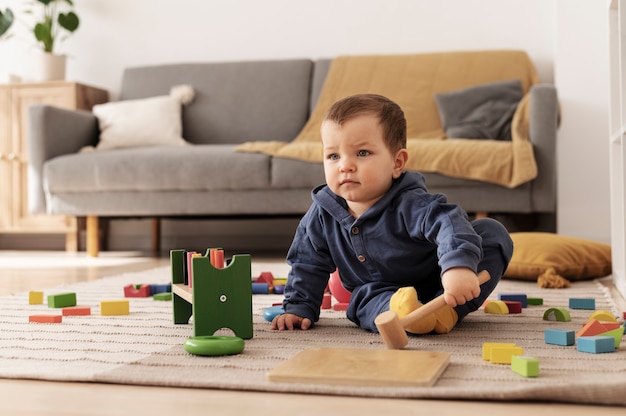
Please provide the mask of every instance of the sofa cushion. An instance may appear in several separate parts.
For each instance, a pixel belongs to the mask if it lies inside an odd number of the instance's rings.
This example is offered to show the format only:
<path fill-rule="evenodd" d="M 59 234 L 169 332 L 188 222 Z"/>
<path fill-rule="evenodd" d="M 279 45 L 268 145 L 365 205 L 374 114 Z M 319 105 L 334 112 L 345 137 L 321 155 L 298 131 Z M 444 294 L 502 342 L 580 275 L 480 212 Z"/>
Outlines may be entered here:
<path fill-rule="evenodd" d="M 100 139 L 97 145 L 97 149 L 101 150 L 117 148 L 155 146 L 161 145 L 178 146 L 186 144 L 182 136 L 182 105 L 193 100 L 193 89 L 187 85 L 174 86 L 168 95 L 140 99 L 111 102 L 95 105 L 92 110 L 93 114 L 97 117 L 100 130 Z"/>
<path fill-rule="evenodd" d="M 325 180 L 322 163 L 309 162 L 285 158 L 273 157 L 271 164 L 271 182 L 273 188 L 293 189 L 304 188 L 312 189 L 321 184 L 325 183 Z"/>
<path fill-rule="evenodd" d="M 270 187 L 270 156 L 235 152 L 232 145 L 191 145 L 180 147 L 158 147 L 136 148 L 91 152 L 67 155 L 52 159 L 44 165 L 45 186 L 49 193 L 66 192 L 146 191 L 187 190 L 231 190 L 266 189 Z"/>
<path fill-rule="evenodd" d="M 446 136 L 453 138 L 479 138 L 503 140 L 512 140 L 511 124 L 516 108 L 523 97 L 522 84 L 520 80 L 509 80 L 482 84 L 457 90 L 436 94 L 435 99 Z"/>
<path fill-rule="evenodd" d="M 194 101 L 183 109 L 183 136 L 188 142 L 196 144 L 231 144 L 257 140 L 269 140 L 290 141 L 300 132 L 308 117 L 313 61 L 306 59 L 291 59 L 287 60 L 174 64 L 131 68 L 124 70 L 120 100 L 143 98 L 167 94 L 170 87 L 180 84 L 190 84 L 195 92 Z"/>

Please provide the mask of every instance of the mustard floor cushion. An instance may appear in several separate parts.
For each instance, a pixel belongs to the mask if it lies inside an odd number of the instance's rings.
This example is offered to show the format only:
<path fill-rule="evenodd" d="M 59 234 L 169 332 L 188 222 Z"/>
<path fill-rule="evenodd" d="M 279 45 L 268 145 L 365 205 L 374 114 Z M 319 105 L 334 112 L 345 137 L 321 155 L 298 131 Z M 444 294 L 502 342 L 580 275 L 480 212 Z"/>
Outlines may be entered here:
<path fill-rule="evenodd" d="M 611 252 L 610 245 L 594 241 L 551 233 L 537 232 L 518 232 L 510 234 L 514 244 L 513 257 L 503 277 L 509 278 L 535 281 L 541 275 L 551 269 L 564 278 L 575 281 L 607 276 L 612 273 Z"/>

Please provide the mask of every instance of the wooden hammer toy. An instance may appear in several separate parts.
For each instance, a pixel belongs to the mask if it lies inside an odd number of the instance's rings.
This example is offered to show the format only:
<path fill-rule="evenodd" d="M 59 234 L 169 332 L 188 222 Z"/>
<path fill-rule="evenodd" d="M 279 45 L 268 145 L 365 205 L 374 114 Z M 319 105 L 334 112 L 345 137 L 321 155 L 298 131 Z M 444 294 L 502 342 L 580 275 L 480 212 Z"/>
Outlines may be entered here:
<path fill-rule="evenodd" d="M 375 324 L 384 342 L 388 349 L 403 349 L 408 343 L 408 337 L 405 328 L 443 307 L 447 305 L 442 294 L 400 319 L 395 312 L 390 310 L 382 313 L 376 317 Z M 477 276 L 481 285 L 491 279 L 489 273 L 484 269 Z"/>

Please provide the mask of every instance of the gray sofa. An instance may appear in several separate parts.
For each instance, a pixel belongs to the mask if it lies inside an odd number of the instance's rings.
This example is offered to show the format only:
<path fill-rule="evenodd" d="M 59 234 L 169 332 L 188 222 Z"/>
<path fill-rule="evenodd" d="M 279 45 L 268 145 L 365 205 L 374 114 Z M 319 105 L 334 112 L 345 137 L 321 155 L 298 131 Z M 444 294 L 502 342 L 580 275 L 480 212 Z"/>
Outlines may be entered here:
<path fill-rule="evenodd" d="M 45 105 L 31 106 L 29 113 L 29 210 L 34 213 L 60 214 L 87 218 L 87 251 L 93 256 L 98 254 L 98 218 L 143 217 L 149 218 L 188 217 L 287 216 L 302 215 L 309 206 L 311 189 L 324 181 L 321 164 L 267 156 L 263 154 L 237 152 L 233 149 L 239 143 L 258 140 L 291 141 L 304 125 L 318 97 L 330 65 L 330 60 L 289 59 L 291 60 L 176 64 L 125 69 L 119 100 L 135 99 L 167 94 L 172 85 L 192 84 L 196 95 L 193 103 L 183 109 L 183 137 L 195 146 L 134 148 L 80 153 L 79 149 L 97 143 L 99 136 L 98 120 L 91 112 L 66 110 Z M 539 173 L 537 179 L 512 189 L 481 182 L 447 177 L 430 173 L 425 174 L 430 191 L 445 193 L 451 201 L 459 204 L 471 213 L 493 214 L 504 213 L 554 213 L 556 205 L 555 156 L 558 107 L 555 87 L 540 83 L 531 89 L 530 139 L 533 143 Z"/>

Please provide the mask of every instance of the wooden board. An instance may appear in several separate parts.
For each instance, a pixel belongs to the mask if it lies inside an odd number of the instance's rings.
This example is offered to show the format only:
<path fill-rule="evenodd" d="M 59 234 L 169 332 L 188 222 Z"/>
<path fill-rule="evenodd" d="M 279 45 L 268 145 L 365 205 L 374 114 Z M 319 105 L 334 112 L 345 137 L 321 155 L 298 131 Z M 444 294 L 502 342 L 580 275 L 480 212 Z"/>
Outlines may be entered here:
<path fill-rule="evenodd" d="M 303 351 L 269 371 L 267 375 L 268 380 L 275 382 L 366 386 L 432 386 L 449 365 L 450 353 L 409 350 L 389 350 L 330 348 L 312 348 Z"/>

